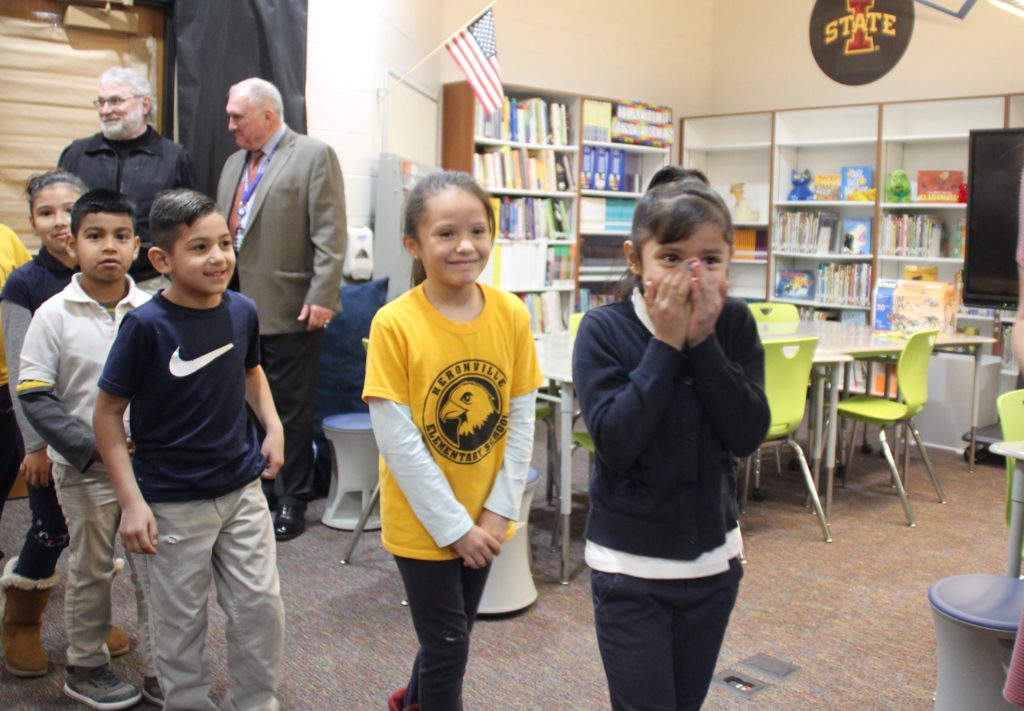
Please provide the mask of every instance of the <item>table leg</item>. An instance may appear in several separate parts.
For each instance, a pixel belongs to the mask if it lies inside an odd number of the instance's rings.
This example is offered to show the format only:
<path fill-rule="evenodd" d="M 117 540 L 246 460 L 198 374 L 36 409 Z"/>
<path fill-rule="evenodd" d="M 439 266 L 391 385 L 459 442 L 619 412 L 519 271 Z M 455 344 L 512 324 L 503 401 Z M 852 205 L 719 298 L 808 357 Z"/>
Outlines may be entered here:
<path fill-rule="evenodd" d="M 981 346 L 976 346 L 972 388 L 972 401 L 969 452 L 969 471 L 973 473 L 975 466 L 976 444 L 976 437 L 979 407 L 979 387 L 980 373 L 982 362 L 982 350 Z"/>
<path fill-rule="evenodd" d="M 812 370 L 813 374 L 814 404 L 812 416 L 813 428 L 813 433 L 811 441 L 811 450 L 813 461 L 813 477 L 815 488 L 820 490 L 820 479 L 822 459 L 822 431 L 824 416 L 824 385 L 825 379 L 822 366 L 815 366 Z"/>
<path fill-rule="evenodd" d="M 1007 556 L 1007 576 L 1017 578 L 1021 575 L 1021 554 L 1022 536 L 1024 536 L 1024 469 L 1022 469 L 1022 460 L 1018 459 L 1015 468 L 1011 491 L 1011 515 Z"/>
<path fill-rule="evenodd" d="M 561 558 L 560 581 L 563 585 L 569 583 L 570 550 L 570 522 L 572 503 L 572 440 L 574 401 L 574 391 L 571 383 L 562 383 L 560 390 L 560 439 L 561 445 L 560 460 L 560 508 L 559 513 L 561 517 Z"/>
<path fill-rule="evenodd" d="M 826 481 L 826 501 L 825 512 L 826 520 L 831 522 L 831 507 L 833 495 L 833 489 L 836 460 L 836 446 L 838 435 L 838 409 L 840 378 L 843 368 L 842 364 L 834 363 L 830 368 L 831 387 L 829 395 L 828 411 L 829 415 L 828 427 L 826 437 L 825 473 Z"/>

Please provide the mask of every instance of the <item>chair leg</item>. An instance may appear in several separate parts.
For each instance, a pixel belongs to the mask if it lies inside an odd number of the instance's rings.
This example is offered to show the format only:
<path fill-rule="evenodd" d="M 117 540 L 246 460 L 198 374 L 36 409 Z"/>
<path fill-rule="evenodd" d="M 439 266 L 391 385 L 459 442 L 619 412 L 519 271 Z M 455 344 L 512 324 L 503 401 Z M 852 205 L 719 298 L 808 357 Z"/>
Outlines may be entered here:
<path fill-rule="evenodd" d="M 740 499 L 739 506 L 739 511 L 741 515 L 745 513 L 745 507 L 748 500 L 750 477 L 752 465 L 752 458 L 758 454 L 756 453 L 745 458 L 744 459 L 744 474 Z"/>
<path fill-rule="evenodd" d="M 922 456 L 927 470 L 931 479 L 940 503 L 945 504 L 946 498 L 940 481 L 932 466 L 926 447 L 924 446 L 919 432 L 912 420 L 908 420 L 907 425 L 914 438 L 917 447 Z"/>
<path fill-rule="evenodd" d="M 802 449 L 792 437 L 788 437 L 786 442 L 793 450 L 796 453 L 812 505 L 821 527 L 825 542 L 832 542 L 829 524 L 823 511 L 817 491 L 814 485 L 810 470 Z"/>
<path fill-rule="evenodd" d="M 892 452 L 888 444 L 884 427 L 879 427 L 879 441 L 885 458 L 889 466 L 892 478 L 901 500 L 909 526 L 914 527 L 917 525 L 898 471 L 896 467 Z"/>
<path fill-rule="evenodd" d="M 552 504 L 557 491 L 558 483 L 558 477 L 557 464 L 559 460 L 559 444 L 553 421 L 549 419 L 545 419 L 547 448 L 547 464 L 546 471 L 547 475 L 546 492 L 546 496 L 548 504 Z"/>
<path fill-rule="evenodd" d="M 780 448 L 776 447 L 774 451 L 777 470 L 777 473 L 781 475 L 782 474 L 781 461 Z"/>
<path fill-rule="evenodd" d="M 365 528 L 366 523 L 379 499 L 380 493 L 380 482 L 378 481 L 367 504 L 364 506 L 359 518 L 353 531 L 352 537 L 346 548 L 340 561 L 341 565 L 347 565 L 350 561 L 356 545 Z"/>

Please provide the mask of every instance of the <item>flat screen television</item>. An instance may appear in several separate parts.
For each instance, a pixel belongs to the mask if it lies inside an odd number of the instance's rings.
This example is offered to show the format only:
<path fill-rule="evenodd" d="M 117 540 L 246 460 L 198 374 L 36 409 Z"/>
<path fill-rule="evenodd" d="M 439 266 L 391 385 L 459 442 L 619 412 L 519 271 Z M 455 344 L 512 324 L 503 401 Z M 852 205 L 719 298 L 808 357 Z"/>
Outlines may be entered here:
<path fill-rule="evenodd" d="M 967 220 L 963 299 L 966 305 L 994 308 L 1016 309 L 1018 298 L 1018 277 L 1015 255 L 1024 215 L 1020 214 L 1022 172 L 1024 168 L 1024 128 L 991 130 L 974 130 L 970 131 L 969 150 Z"/>

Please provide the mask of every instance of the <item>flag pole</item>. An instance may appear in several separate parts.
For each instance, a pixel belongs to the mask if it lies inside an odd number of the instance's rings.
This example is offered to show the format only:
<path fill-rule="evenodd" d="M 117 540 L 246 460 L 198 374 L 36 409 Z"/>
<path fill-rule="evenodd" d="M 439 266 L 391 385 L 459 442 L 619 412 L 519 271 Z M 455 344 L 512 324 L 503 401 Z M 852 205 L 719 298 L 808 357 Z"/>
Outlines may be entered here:
<path fill-rule="evenodd" d="M 401 76 L 397 80 L 393 86 L 382 91 L 380 98 L 385 98 L 390 94 L 391 90 L 401 83 L 405 83 L 408 77 L 427 61 L 448 44 L 450 40 L 460 33 L 471 23 L 496 5 L 498 0 L 492 0 L 488 5 L 478 12 L 469 20 L 460 25 L 456 31 L 452 33 L 440 44 Z"/>

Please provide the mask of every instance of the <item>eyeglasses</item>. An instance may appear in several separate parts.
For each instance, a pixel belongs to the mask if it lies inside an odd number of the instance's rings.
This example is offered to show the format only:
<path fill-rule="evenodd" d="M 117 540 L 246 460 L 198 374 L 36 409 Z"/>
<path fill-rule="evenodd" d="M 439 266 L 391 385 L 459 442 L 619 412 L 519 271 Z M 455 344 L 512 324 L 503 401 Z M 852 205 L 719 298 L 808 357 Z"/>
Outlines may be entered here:
<path fill-rule="evenodd" d="M 139 95 L 132 95 L 128 97 L 113 96 L 106 98 L 98 97 L 92 101 L 93 106 L 97 108 L 101 108 L 105 105 L 113 109 L 119 108 L 120 106 L 134 98 L 139 98 Z"/>

